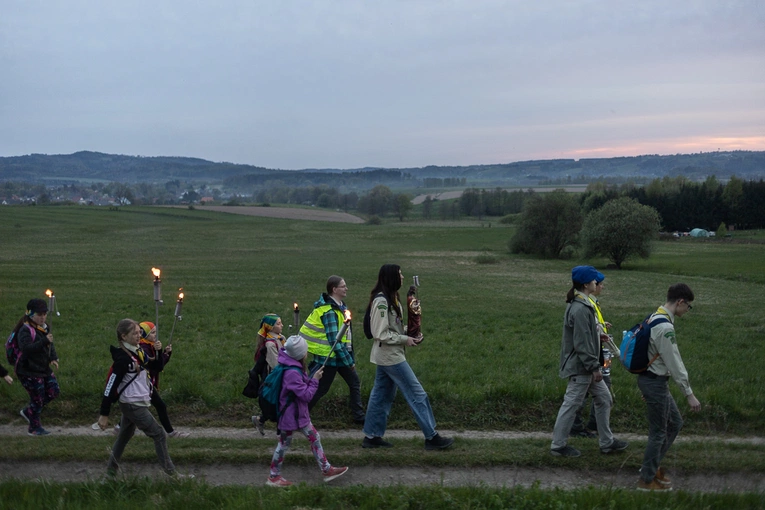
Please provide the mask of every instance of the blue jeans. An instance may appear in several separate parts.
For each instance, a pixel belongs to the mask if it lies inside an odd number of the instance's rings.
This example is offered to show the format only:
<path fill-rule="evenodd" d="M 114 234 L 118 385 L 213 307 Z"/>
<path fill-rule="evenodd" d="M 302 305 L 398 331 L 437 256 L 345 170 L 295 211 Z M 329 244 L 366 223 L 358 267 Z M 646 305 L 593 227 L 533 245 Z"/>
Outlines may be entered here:
<path fill-rule="evenodd" d="M 414 373 L 406 361 L 389 366 L 377 366 L 375 381 L 368 403 L 363 431 L 366 437 L 384 437 L 387 425 L 387 421 L 397 390 L 400 389 L 402 394 L 412 411 L 426 439 L 432 439 L 436 434 L 436 423 L 428 397 Z"/>
<path fill-rule="evenodd" d="M 641 469 L 641 479 L 648 483 L 652 481 L 664 457 L 674 441 L 683 425 L 682 417 L 668 387 L 668 377 L 653 376 L 641 374 L 638 378 L 638 386 L 646 402 L 649 427 L 648 440 Z"/>

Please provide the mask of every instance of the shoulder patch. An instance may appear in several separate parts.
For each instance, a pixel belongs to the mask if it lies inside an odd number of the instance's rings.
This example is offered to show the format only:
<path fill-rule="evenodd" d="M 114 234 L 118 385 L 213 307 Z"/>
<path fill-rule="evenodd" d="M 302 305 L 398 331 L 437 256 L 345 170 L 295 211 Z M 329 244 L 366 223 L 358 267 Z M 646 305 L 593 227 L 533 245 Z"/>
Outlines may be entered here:
<path fill-rule="evenodd" d="M 672 331 L 667 331 L 664 336 L 665 336 L 665 338 L 669 339 L 672 344 L 676 344 L 676 338 L 674 330 L 670 330 Z"/>
<path fill-rule="evenodd" d="M 382 303 L 377 306 L 378 310 L 387 310 L 387 304 L 383 303 Z"/>

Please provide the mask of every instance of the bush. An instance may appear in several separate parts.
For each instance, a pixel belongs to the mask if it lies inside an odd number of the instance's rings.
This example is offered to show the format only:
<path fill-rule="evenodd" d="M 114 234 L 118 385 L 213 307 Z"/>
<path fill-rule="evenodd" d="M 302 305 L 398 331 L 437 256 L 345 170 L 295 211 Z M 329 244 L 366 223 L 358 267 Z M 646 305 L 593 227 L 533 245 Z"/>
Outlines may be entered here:
<path fill-rule="evenodd" d="M 367 221 L 366 223 L 369 225 L 381 225 L 382 221 L 380 217 L 376 215 L 372 215 Z"/>

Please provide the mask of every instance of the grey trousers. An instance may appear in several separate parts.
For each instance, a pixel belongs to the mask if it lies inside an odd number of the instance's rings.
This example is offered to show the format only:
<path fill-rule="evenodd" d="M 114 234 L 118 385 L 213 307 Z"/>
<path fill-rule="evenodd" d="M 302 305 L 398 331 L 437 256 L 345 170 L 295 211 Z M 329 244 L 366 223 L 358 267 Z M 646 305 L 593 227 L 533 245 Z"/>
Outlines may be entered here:
<path fill-rule="evenodd" d="M 551 449 L 557 449 L 566 446 L 568 438 L 578 410 L 581 406 L 587 394 L 588 390 L 592 394 L 600 448 L 608 447 L 614 440 L 610 427 L 610 412 L 612 401 L 610 393 L 604 381 L 594 382 L 592 375 L 586 375 L 570 376 L 564 399 L 559 411 L 554 428 Z"/>
<path fill-rule="evenodd" d="M 683 425 L 682 417 L 668 387 L 668 377 L 646 375 L 642 374 L 638 377 L 638 386 L 646 402 L 649 427 L 648 440 L 641 469 L 641 479 L 648 483 L 652 481 L 664 457 L 676 438 Z"/>
<path fill-rule="evenodd" d="M 168 474 L 175 474 L 175 468 L 169 456 L 167 446 L 167 436 L 162 426 L 158 424 L 150 412 L 148 407 L 120 402 L 119 406 L 122 413 L 119 435 L 112 448 L 107 467 L 107 472 L 115 475 L 119 467 L 119 462 L 125 447 L 134 434 L 137 428 L 153 439 L 157 456 L 162 469 Z"/>

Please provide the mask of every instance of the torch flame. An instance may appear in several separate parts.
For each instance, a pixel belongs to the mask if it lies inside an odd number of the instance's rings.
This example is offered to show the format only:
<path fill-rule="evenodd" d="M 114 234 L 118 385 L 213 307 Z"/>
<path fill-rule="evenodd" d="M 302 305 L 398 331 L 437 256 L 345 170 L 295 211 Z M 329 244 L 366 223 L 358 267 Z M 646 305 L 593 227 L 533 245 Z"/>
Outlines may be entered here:
<path fill-rule="evenodd" d="M 161 270 L 157 268 L 152 267 L 152 269 L 151 270 L 155 278 L 159 279 L 160 277 Z"/>
<path fill-rule="evenodd" d="M 184 297 L 184 293 L 180 292 L 178 298 L 181 302 L 182 301 Z"/>
<path fill-rule="evenodd" d="M 48 298 L 52 297 L 53 293 L 50 289 L 47 289 L 45 293 Z"/>
<path fill-rule="evenodd" d="M 346 309 L 344 312 L 345 317 L 345 321 L 347 322 L 351 320 L 351 314 L 350 310 Z"/>
<path fill-rule="evenodd" d="M 298 304 L 299 303 L 295 302 L 293 304 L 293 310 L 297 311 L 298 309 Z"/>

